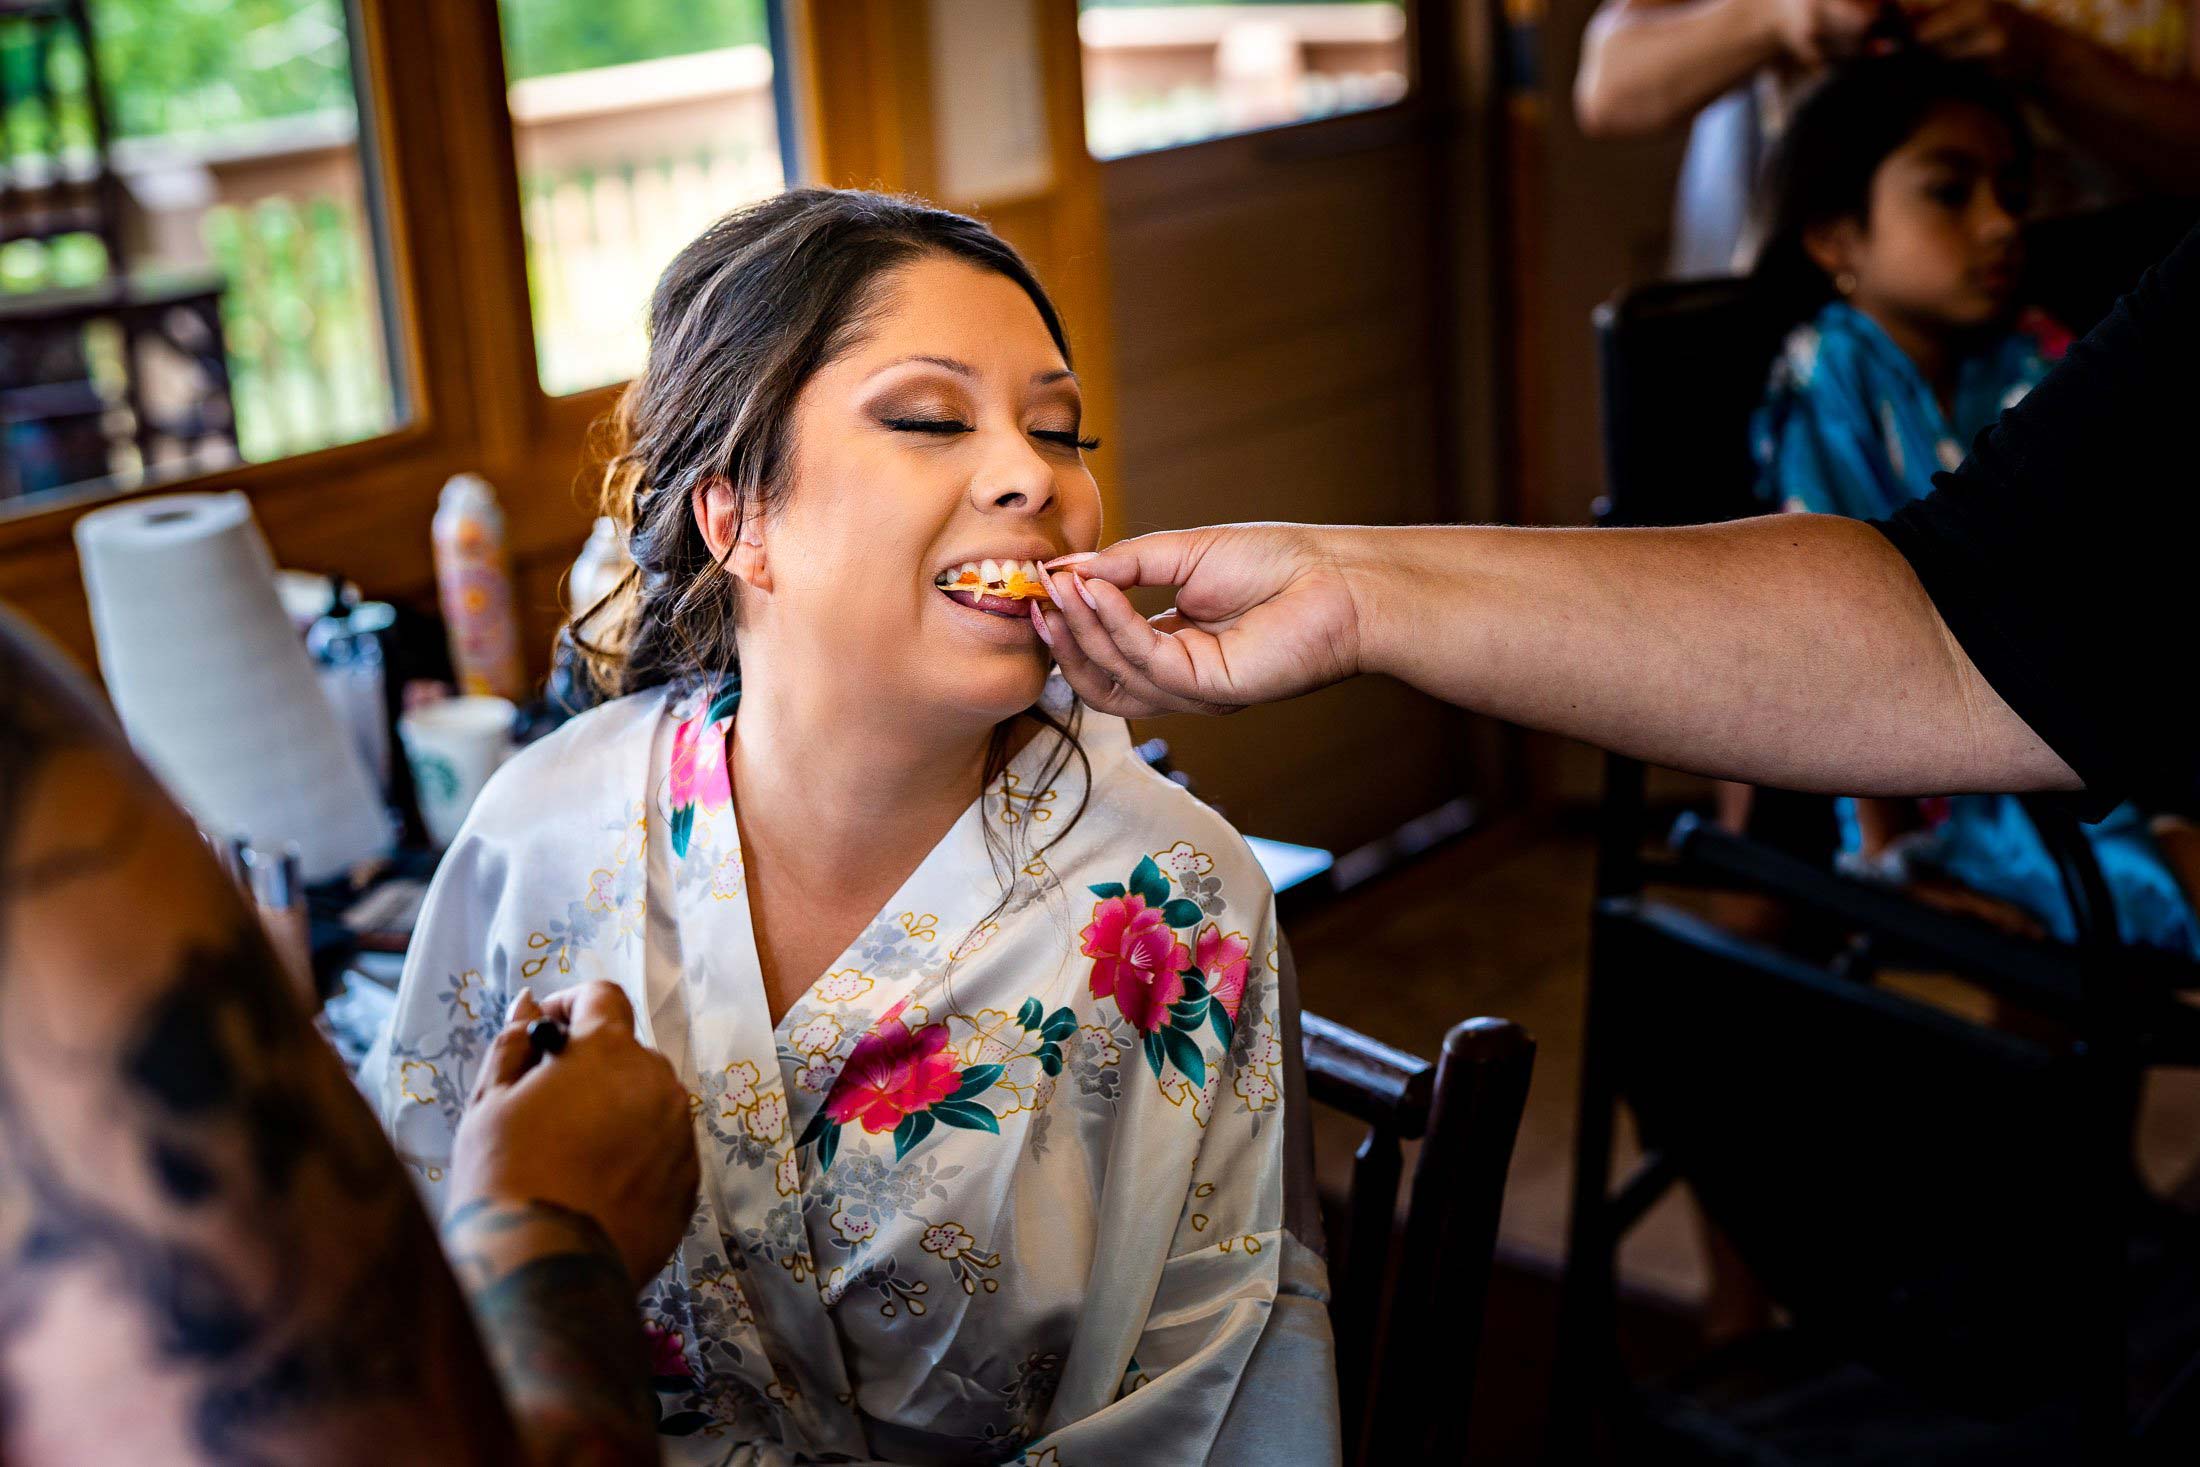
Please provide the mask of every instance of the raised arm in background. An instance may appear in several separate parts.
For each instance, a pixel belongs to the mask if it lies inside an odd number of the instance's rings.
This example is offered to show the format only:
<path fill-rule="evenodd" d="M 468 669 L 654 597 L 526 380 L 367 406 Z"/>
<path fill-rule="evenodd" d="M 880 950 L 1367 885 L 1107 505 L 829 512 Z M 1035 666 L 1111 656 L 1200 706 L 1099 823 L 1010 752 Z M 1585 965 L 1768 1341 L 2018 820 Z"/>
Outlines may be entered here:
<path fill-rule="evenodd" d="M 1880 11 L 1876 0 L 1603 0 L 1585 30 L 1573 91 L 1576 122 L 1590 136 L 1621 137 L 1658 133 L 1683 125 L 1711 101 L 1770 65 L 1813 67 L 1859 49 Z M 2115 51 L 2047 17 L 2002 0 L 1902 0 L 1905 23 L 1916 42 L 1947 54 L 1988 64 L 2047 111 L 2073 143 L 2153 192 L 2200 195 L 2200 63 L 2170 78 L 2142 70 Z M 2200 62 L 2200 30 L 2187 42 Z"/>
<path fill-rule="evenodd" d="M 1877 0 L 1602 0 L 1584 34 L 1574 89 L 1575 120 L 1584 132 L 1599 137 L 1636 136 L 1664 131 L 1687 123 L 1701 108 L 1768 66 L 1785 62 L 1807 67 L 1858 48 L 1878 12 Z"/>
<path fill-rule="evenodd" d="M 131 755 L 97 700 L 0 610 L 0 1458 L 16 1466 L 92 1462 L 655 1463 L 657 1451 L 633 1302 L 636 1277 L 655 1270 L 693 1196 L 692 1144 L 676 1080 L 652 1095 L 678 1122 L 633 1129 L 635 1106 L 622 1107 L 623 1138 L 524 1124 L 531 1115 L 587 1114 L 566 1092 L 587 1075 L 554 1062 L 503 1080 L 470 1171 L 473 1202 L 451 1230 L 479 1316 L 509 1374 L 521 1421 L 516 1428 L 433 1228 L 369 1111 L 306 1021 L 261 933 L 191 825 Z M 620 1150 L 658 1155 L 659 1198 L 585 1170 Z M 678 1196 L 679 1146 L 687 1146 L 686 1197 Z"/>

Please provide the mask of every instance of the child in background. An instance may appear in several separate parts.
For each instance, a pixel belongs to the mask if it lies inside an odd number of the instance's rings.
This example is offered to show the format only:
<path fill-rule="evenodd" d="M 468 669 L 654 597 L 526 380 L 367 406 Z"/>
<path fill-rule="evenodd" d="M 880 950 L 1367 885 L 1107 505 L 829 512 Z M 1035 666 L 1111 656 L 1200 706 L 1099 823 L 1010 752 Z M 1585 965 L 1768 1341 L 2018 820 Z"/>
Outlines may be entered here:
<path fill-rule="evenodd" d="M 1767 194 L 1772 213 L 1756 279 L 1795 327 L 1787 340 L 1752 429 L 1761 498 L 1777 508 L 1878 519 L 1932 490 L 1932 475 L 1958 467 L 1971 440 L 2039 382 L 2070 338 L 2038 313 L 2017 310 L 2032 146 L 2018 106 L 1986 72 L 1918 51 L 1862 60 L 1832 73 L 1800 107 L 1774 159 Z M 2074 939 L 2075 921 L 2054 864 L 2016 798 L 1968 795 L 1940 801 L 1842 800 L 1843 867 L 1910 887 L 1921 896 L 2017 928 Z M 2200 954 L 2194 903 L 2135 808 L 2125 805 L 2087 831 L 2110 888 L 2125 941 Z"/>

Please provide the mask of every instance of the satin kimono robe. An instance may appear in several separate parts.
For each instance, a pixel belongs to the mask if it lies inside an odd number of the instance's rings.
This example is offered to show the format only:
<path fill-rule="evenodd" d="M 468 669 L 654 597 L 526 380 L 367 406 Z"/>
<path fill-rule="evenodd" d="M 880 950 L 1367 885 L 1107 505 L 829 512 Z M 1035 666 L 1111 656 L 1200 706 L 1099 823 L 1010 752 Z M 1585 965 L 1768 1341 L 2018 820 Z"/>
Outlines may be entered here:
<path fill-rule="evenodd" d="M 1090 762 L 1089 802 L 1079 762 L 1041 788 L 1053 735 L 1042 732 L 950 830 L 868 927 L 773 1026 L 760 977 L 724 754 L 736 699 L 658 692 L 597 708 L 516 757 L 490 784 L 435 876 L 402 977 L 393 1025 L 362 1076 L 399 1150 L 436 1192 L 475 1067 L 513 994 L 608 978 L 628 993 L 644 1033 L 690 1087 L 703 1175 L 701 1204 L 672 1262 L 642 1294 L 668 1462 L 766 1464 L 808 1462 L 1111 1464 L 1333 1462 L 1338 1454 L 1334 1368 L 1310 1204 L 1310 1177 L 1286 1181 L 1287 1136 L 1305 1138 L 1293 1073 L 1297 1024 L 1269 886 L 1245 844 L 1216 814 L 1143 765 L 1121 721 L 1085 710 L 1079 740 Z"/>

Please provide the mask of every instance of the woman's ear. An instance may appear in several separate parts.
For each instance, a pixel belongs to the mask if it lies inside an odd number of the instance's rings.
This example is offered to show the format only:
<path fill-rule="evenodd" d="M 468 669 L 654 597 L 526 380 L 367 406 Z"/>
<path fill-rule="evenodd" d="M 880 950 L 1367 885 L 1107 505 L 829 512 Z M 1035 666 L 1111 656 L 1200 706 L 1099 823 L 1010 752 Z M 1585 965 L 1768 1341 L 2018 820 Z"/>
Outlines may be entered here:
<path fill-rule="evenodd" d="M 693 493 L 693 509 L 699 529 L 713 557 L 739 579 L 759 592 L 769 592 L 772 588 L 760 517 L 753 514 L 744 515 L 740 497 L 724 477 L 714 475 L 699 484 Z"/>
<path fill-rule="evenodd" d="M 1803 232 L 1802 241 L 1804 251 L 1811 261 L 1831 279 L 1838 281 L 1845 277 L 1853 278 L 1854 262 L 1860 241 L 1856 220 L 1842 219 L 1813 226 Z"/>

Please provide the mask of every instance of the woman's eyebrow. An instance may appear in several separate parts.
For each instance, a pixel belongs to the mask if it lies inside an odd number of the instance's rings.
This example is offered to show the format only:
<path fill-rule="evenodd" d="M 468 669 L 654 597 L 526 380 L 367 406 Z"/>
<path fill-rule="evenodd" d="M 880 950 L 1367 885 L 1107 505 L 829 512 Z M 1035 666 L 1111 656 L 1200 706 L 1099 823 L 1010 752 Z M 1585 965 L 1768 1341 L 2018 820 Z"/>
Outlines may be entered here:
<path fill-rule="evenodd" d="M 1939 147 L 1926 152 L 1920 158 L 1920 162 L 1929 166 L 1938 166 L 1958 170 L 1987 171 L 1989 165 L 1977 152 L 1958 147 Z"/>
<path fill-rule="evenodd" d="M 891 361 L 874 370 L 865 380 L 901 366 L 913 363 L 927 364 L 966 378 L 974 379 L 979 375 L 973 367 L 959 359 L 931 354 L 912 354 Z M 1033 386 L 1043 386 L 1062 381 L 1077 381 L 1076 373 L 1066 368 L 1036 372 L 1031 379 Z"/>
<path fill-rule="evenodd" d="M 914 363 L 928 364 L 967 378 L 974 378 L 979 374 L 969 365 L 955 358 L 926 354 L 912 354 L 888 362 L 873 371 L 866 380 L 903 365 Z"/>

